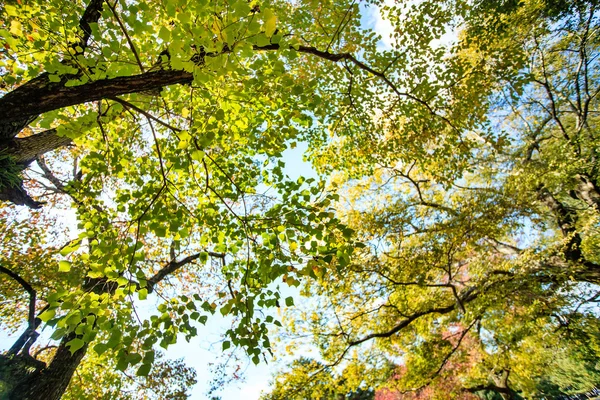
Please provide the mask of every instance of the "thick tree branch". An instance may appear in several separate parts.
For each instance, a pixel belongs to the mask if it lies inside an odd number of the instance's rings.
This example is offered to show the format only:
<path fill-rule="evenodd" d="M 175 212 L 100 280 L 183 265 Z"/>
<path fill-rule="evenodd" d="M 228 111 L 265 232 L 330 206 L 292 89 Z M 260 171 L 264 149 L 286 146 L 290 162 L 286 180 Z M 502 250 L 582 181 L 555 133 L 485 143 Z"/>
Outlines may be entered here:
<path fill-rule="evenodd" d="M 546 188 L 542 187 L 538 189 L 538 197 L 553 213 L 564 236 L 569 240 L 564 251 L 564 260 L 573 262 L 583 266 L 583 270 L 574 269 L 573 273 L 577 275 L 577 280 L 595 283 L 600 282 L 600 265 L 591 262 L 585 258 L 581 248 L 582 239 L 576 228 L 577 216 L 576 212 L 563 204 L 551 193 Z M 587 196 L 592 196 L 592 193 L 597 194 L 593 186 Z M 593 207 L 595 204 L 595 198 L 589 197 Z M 564 268 L 572 268 L 568 264 Z M 582 181 L 582 185 L 585 185 L 585 181 Z M 559 265 L 562 263 L 555 263 Z"/>
<path fill-rule="evenodd" d="M 97 23 L 101 16 L 104 0 L 91 0 L 80 19 L 79 24 L 81 35 L 79 41 L 71 44 L 71 46 L 75 51 L 75 55 L 82 55 L 87 47 L 92 33 L 91 24 Z M 36 118 L 40 113 L 30 113 L 20 117 L 15 115 L 15 117 L 7 120 L 6 122 L 0 120 L 0 139 L 10 139 L 15 137 L 19 132 Z M 34 97 L 30 100 L 35 100 L 38 91 L 48 87 L 50 83 L 47 72 L 42 74 L 9 93 L 0 100 L 0 104 L 5 97 L 12 98 L 11 94 L 17 92 L 17 94 L 26 93 Z M 14 104 L 9 101 L 0 107 L 10 107 L 2 110 L 10 114 L 18 109 L 19 104 Z"/>
<path fill-rule="evenodd" d="M 16 273 L 7 268 L 0 265 L 0 272 L 2 272 L 10 277 L 22 286 L 25 291 L 30 295 L 29 309 L 28 316 L 28 323 L 30 328 L 35 325 L 35 314 L 36 296 L 36 292 L 30 284 Z"/>
<path fill-rule="evenodd" d="M 158 70 L 131 76 L 113 78 L 96 81 L 77 86 L 65 87 L 63 82 L 52 83 L 48 82 L 33 84 L 26 84 L 0 98 L 0 126 L 13 124 L 18 121 L 34 118 L 40 114 L 65 107 L 127 94 L 156 90 L 170 85 L 192 83 L 194 74 L 185 71 L 169 70 Z M 399 91 L 393 83 L 383 74 L 365 64 L 349 53 L 331 53 L 307 46 L 298 46 L 297 51 L 301 53 L 313 55 L 320 58 L 334 62 L 348 60 L 363 70 L 382 79 L 399 96 L 406 97 L 423 105 L 433 114 L 445 120 L 452 125 L 445 117 L 437 115 L 426 102 L 409 93 Z M 263 47 L 255 46 L 256 51 L 272 51 L 281 49 L 280 44 L 271 44 Z M 207 54 L 205 56 L 215 56 L 231 52 L 230 48 L 225 48 L 221 53 Z"/>
<path fill-rule="evenodd" d="M 29 136 L 21 138 L 15 138 L 7 142 L 2 146 L 9 155 L 11 155 L 16 162 L 25 166 L 32 162 L 35 158 L 58 148 L 72 144 L 72 139 L 58 135 L 56 129 L 51 129 Z"/>
<path fill-rule="evenodd" d="M 55 176 L 47 165 L 42 157 L 38 157 L 36 160 L 38 165 L 43 172 L 43 176 L 55 186 L 58 191 L 62 193 L 66 193 L 65 191 L 64 184 Z"/>
<path fill-rule="evenodd" d="M 190 83 L 193 79 L 193 74 L 184 71 L 160 70 L 136 75 L 100 80 L 77 86 L 65 87 L 62 82 L 50 83 L 41 87 L 31 87 L 24 85 L 7 94 L 0 99 L 0 125 L 8 124 L 16 121 L 34 116 L 50 111 L 70 106 L 114 97 L 120 95 L 140 92 L 157 89 L 174 84 Z"/>

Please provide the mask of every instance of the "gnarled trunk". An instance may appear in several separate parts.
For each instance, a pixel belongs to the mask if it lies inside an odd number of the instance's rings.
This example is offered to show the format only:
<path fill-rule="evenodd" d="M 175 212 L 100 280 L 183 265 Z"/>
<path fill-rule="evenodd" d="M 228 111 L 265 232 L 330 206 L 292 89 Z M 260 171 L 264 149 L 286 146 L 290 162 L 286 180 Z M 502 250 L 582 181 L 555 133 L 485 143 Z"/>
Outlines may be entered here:
<path fill-rule="evenodd" d="M 13 368 L 13 375 L 10 377 L 13 381 L 6 398 L 13 400 L 59 400 L 65 392 L 74 373 L 87 351 L 87 344 L 77 350 L 72 354 L 66 345 L 71 340 L 78 336 L 74 333 L 70 333 L 62 339 L 52 360 L 48 366 L 42 368 L 38 368 L 30 372 L 31 368 L 26 368 L 23 362 L 19 369 Z M 17 355 L 14 360 L 15 364 L 21 361 Z M 3 380 L 7 379 L 2 376 Z M 9 363 L 12 361 L 4 361 Z"/>

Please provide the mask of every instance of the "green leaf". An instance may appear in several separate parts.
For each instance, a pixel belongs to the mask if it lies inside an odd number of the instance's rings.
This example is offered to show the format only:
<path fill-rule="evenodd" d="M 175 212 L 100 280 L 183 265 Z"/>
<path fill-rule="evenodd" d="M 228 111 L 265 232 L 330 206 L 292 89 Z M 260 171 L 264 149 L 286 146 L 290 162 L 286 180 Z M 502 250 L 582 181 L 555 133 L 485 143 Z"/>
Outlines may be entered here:
<path fill-rule="evenodd" d="M 68 346 L 71 353 L 72 354 L 73 354 L 78 350 L 82 348 L 85 344 L 83 340 L 79 338 L 75 338 L 65 344 Z"/>
<path fill-rule="evenodd" d="M 230 341 L 224 341 L 222 344 L 222 350 L 224 351 L 230 348 L 231 346 L 231 345 Z"/>
<path fill-rule="evenodd" d="M 70 245 L 65 247 L 61 250 L 59 254 L 62 256 L 66 256 L 71 253 L 72 253 L 77 250 L 80 246 L 81 242 L 78 240 L 76 241 Z"/>
<path fill-rule="evenodd" d="M 151 364 L 145 364 L 145 363 L 141 365 L 136 372 L 136 375 L 139 376 L 148 376 L 151 370 L 152 366 Z"/>
<path fill-rule="evenodd" d="M 171 37 L 171 32 L 164 26 L 162 27 L 161 27 L 158 34 L 159 38 L 163 40 L 164 43 L 169 42 Z"/>
<path fill-rule="evenodd" d="M 69 272 L 71 269 L 71 262 L 64 260 L 59 262 L 59 272 Z"/>
<path fill-rule="evenodd" d="M 294 305 L 293 297 L 290 296 L 285 299 L 285 302 L 286 306 L 290 307 Z"/>
<path fill-rule="evenodd" d="M 98 355 L 102 355 L 108 348 L 109 347 L 105 344 L 103 343 L 99 343 L 95 345 L 93 349 Z"/>
<path fill-rule="evenodd" d="M 263 33 L 262 33 L 256 36 L 256 42 L 257 46 L 262 47 L 268 46 L 271 42 L 269 38 Z"/>
<path fill-rule="evenodd" d="M 204 151 L 196 150 L 192 152 L 191 157 L 194 160 L 198 161 L 202 161 L 205 155 Z"/>
<path fill-rule="evenodd" d="M 44 322 L 46 322 L 55 317 L 56 311 L 57 310 L 52 308 L 45 311 L 37 317 L 39 318 Z"/>

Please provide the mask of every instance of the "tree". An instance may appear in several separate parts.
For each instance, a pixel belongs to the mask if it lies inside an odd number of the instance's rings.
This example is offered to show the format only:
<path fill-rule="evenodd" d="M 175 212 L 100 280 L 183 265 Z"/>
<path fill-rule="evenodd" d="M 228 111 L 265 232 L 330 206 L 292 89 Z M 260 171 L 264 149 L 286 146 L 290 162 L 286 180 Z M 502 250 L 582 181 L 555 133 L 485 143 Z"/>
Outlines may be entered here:
<path fill-rule="evenodd" d="M 363 371 L 351 368 L 344 371 L 338 377 L 331 374 L 321 374 L 315 379 L 311 376 L 311 372 L 318 368 L 322 368 L 323 364 L 315 360 L 307 358 L 301 358 L 292 362 L 290 370 L 281 374 L 273 384 L 273 391 L 263 396 L 263 398 L 268 400 L 289 399 L 307 399 L 330 400 L 346 399 L 353 400 L 372 400 L 374 397 L 374 393 L 371 389 L 359 388 L 354 388 L 348 389 L 345 384 L 349 377 L 350 381 L 354 381 Z"/>
<path fill-rule="evenodd" d="M 2 263 L 2 316 L 17 301 L 27 323 L 24 333 L 1 359 L 8 398 L 60 399 L 85 356 L 112 357 L 116 369 L 146 377 L 153 369 L 156 346 L 166 348 L 180 337 L 192 338 L 215 311 L 235 318 L 221 346 L 241 346 L 256 364 L 271 354 L 268 329 L 280 324 L 268 310 L 295 304 L 292 298 L 282 299 L 277 284 L 300 285 L 326 302 L 311 319 L 324 360 L 314 368 L 364 372 L 347 376 L 343 394 L 356 393 L 364 380 L 398 391 L 423 387 L 454 372 L 464 392 L 490 392 L 503 397 L 532 396 L 544 387 L 560 393 L 590 391 L 597 381 L 597 319 L 592 304 L 598 299 L 597 211 L 599 195 L 595 159 L 597 21 L 594 2 L 434 1 L 382 6 L 394 28 L 395 45 L 387 50 L 378 49 L 378 37 L 361 26 L 361 7 L 353 1 L 167 1 L 137 2 L 92 0 L 81 2 L 16 0 L 4 5 L 1 19 L 3 96 L 0 100 L 0 198 L 38 210 L 4 209 L 2 223 L 7 226 Z M 301 140 L 309 143 L 314 163 L 324 174 L 336 172 L 331 191 L 312 179 L 287 180 L 280 153 Z M 32 350 L 41 324 L 50 328 L 57 347 L 45 363 Z M 77 230 L 59 229 L 49 208 L 76 210 Z M 481 360 L 451 371 L 444 368 L 469 354 L 462 343 L 479 343 Z M 464 26 L 451 52 L 432 43 L 454 24 Z M 408 369 L 396 378 L 376 373 L 403 356 Z M 353 349 L 374 341 L 371 354 L 346 359 Z M 158 303 L 149 316 L 137 312 L 140 304 Z M 508 115 L 504 132 L 495 124 L 503 113 Z M 560 346 L 560 357 L 552 358 L 552 346 Z M 57 231 L 45 239 L 44 225 Z M 13 316 L 6 323 L 16 329 Z"/>
<path fill-rule="evenodd" d="M 313 156 L 323 170 L 337 175 L 331 180 L 342 196 L 336 208 L 342 221 L 355 230 L 365 247 L 355 252 L 342 271 L 324 263 L 314 266 L 321 270 L 320 282 L 306 282 L 305 293 L 314 299 L 306 313 L 289 318 L 300 338 L 313 332 L 312 341 L 320 349 L 323 364 L 304 374 L 311 376 L 345 367 L 401 361 L 402 373 L 393 379 L 374 368 L 372 378 L 382 378 L 372 386 L 378 393 L 407 398 L 429 389 L 429 397 L 450 395 L 441 384 L 451 379 L 459 386 L 453 395 L 463 399 L 469 392 L 485 398 L 543 398 L 590 393 L 598 387 L 598 326 L 597 305 L 600 264 L 598 257 L 598 149 L 597 126 L 598 100 L 598 19 L 596 2 L 423 2 L 409 6 L 396 5 L 387 9 L 394 28 L 395 48 L 407 50 L 401 56 L 417 75 L 405 76 L 410 93 L 429 100 L 430 119 L 393 98 L 379 111 L 368 130 L 351 114 L 326 146 L 313 146 Z M 445 27 L 462 26 L 453 43 L 410 46 L 417 41 L 441 37 Z M 418 69 L 430 64 L 427 74 L 420 75 Z M 357 388 L 366 376 L 360 376 L 354 383 Z"/>
<path fill-rule="evenodd" d="M 375 60 L 375 41 L 359 29 L 358 6 L 352 2 L 306 3 L 229 1 L 216 3 L 177 1 L 128 3 L 123 1 L 26 1 L 7 1 L 2 10 L 0 35 L 2 40 L 0 118 L 1 199 L 38 209 L 47 198 L 46 210 L 30 211 L 3 208 L 3 223 L 8 230 L 2 267 L 3 316 L 16 300 L 28 323 L 24 333 L 2 358 L 3 381 L 9 381 L 8 398 L 59 399 L 90 348 L 98 355 L 115 354 L 117 369 L 124 371 L 135 366 L 137 375 L 146 376 L 151 371 L 155 344 L 166 348 L 180 336 L 192 337 L 215 311 L 236 318 L 222 347 L 242 346 L 255 363 L 271 351 L 266 329 L 279 322 L 262 310 L 293 304 L 293 298 L 281 299 L 276 284 L 297 285 L 312 274 L 297 267 L 310 258 L 350 253 L 351 243 L 341 239 L 345 230 L 328 207 L 332 199 L 319 183 L 305 180 L 289 181 L 282 172 L 281 152 L 313 129 L 322 130 L 331 116 L 347 107 L 348 95 L 339 95 L 331 82 L 354 75 L 356 82 L 376 78 L 382 86 L 390 84 L 378 68 L 390 63 L 390 54 Z M 36 218 L 57 224 L 48 208 L 75 208 L 78 228 L 72 237 L 66 227 L 43 242 L 43 226 L 35 227 Z M 58 341 L 51 360 L 42 362 L 29 353 L 42 325 L 53 328 L 52 339 Z M 159 301 L 152 316 L 138 315 L 138 302 Z M 13 329 L 17 328 L 13 318 L 5 322 Z"/>
<path fill-rule="evenodd" d="M 132 398 L 143 399 L 187 399 L 189 389 L 196 383 L 195 372 L 184 364 L 183 360 L 162 360 L 164 354 L 157 352 L 155 361 L 152 369 L 146 377 L 135 377 L 135 368 L 131 368 L 123 373 L 116 368 L 114 356 L 106 354 L 97 358 L 92 351 L 78 368 L 62 399 L 128 399 Z"/>

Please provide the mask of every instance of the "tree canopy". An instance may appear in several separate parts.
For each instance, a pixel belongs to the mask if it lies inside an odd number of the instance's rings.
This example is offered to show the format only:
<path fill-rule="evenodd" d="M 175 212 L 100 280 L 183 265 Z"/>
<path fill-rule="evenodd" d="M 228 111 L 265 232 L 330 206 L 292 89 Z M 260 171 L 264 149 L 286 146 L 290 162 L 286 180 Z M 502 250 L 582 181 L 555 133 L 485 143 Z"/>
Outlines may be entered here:
<path fill-rule="evenodd" d="M 0 313 L 4 329 L 23 332 L 0 359 L 0 390 L 9 399 L 107 398 L 128 397 L 183 398 L 195 375 L 179 361 L 163 360 L 158 349 L 197 336 L 215 313 L 233 318 L 221 349 L 240 348 L 255 363 L 271 359 L 273 331 L 285 328 L 319 350 L 319 360 L 301 358 L 276 378 L 270 398 L 555 398 L 597 391 L 600 342 L 596 304 L 600 298 L 598 145 L 599 38 L 596 2 L 451 0 L 388 3 L 380 1 L 227 1 L 19 0 L 5 2 L 1 10 L 0 184 L 2 247 L 0 258 Z M 322 179 L 291 179 L 286 175 L 284 150 L 307 143 L 307 156 Z M 364 14 L 376 8 L 393 27 L 387 46 L 364 22 Z M 297 287 L 308 299 L 302 302 L 281 294 L 283 286 Z M 37 336 L 46 326 L 53 344 L 42 347 Z"/>
<path fill-rule="evenodd" d="M 286 398 L 296 390 L 299 398 L 337 398 L 319 395 L 329 385 L 318 379 L 318 390 L 298 383 L 302 376 L 326 372 L 343 381 L 342 394 L 353 388 L 379 388 L 374 398 L 480 398 L 560 398 L 597 391 L 598 379 L 598 225 L 597 115 L 598 99 L 598 17 L 595 2 L 563 3 L 524 1 L 503 5 L 484 3 L 453 15 L 442 5 L 424 2 L 412 7 L 413 16 L 394 21 L 397 44 L 403 47 L 415 24 L 427 24 L 422 17 L 429 7 L 451 15 L 443 24 L 461 23 L 456 39 L 441 54 L 437 45 L 419 50 L 410 60 L 431 58 L 439 72 L 431 82 L 415 81 L 417 89 L 428 84 L 443 118 L 414 124 L 412 118 L 393 104 L 373 121 L 373 129 L 342 135 L 313 151 L 320 167 L 335 174 L 332 183 L 342 197 L 336 208 L 341 220 L 354 230 L 365 247 L 357 251 L 342 272 L 328 268 L 317 282 L 309 282 L 304 289 L 317 303 L 291 317 L 288 324 L 303 338 L 309 332 L 323 359 L 310 369 L 293 365 L 275 380 L 274 390 L 267 398 Z M 389 8 L 390 15 L 401 15 L 400 6 Z"/>

